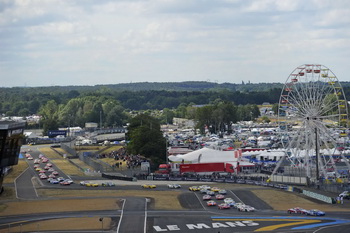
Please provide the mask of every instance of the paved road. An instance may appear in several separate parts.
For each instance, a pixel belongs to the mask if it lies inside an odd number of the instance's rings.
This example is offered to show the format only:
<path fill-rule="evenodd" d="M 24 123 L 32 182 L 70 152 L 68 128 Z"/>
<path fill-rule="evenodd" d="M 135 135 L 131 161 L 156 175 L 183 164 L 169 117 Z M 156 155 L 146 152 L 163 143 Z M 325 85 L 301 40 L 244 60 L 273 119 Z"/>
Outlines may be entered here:
<path fill-rule="evenodd" d="M 334 232 L 343 233 L 348 232 L 350 224 L 350 212 L 331 213 L 324 217 L 314 217 L 298 215 L 288 215 L 284 212 L 274 211 L 264 202 L 247 189 L 243 188 L 238 190 L 229 190 L 227 196 L 232 197 L 234 200 L 243 202 L 257 207 L 257 211 L 252 213 L 242 213 L 234 209 L 226 210 L 219 210 L 216 208 L 207 207 L 202 200 L 202 195 L 188 191 L 188 185 L 183 185 L 182 192 L 180 196 L 180 202 L 190 210 L 172 211 L 167 211 L 149 210 L 148 206 L 147 199 L 143 197 L 125 197 L 123 202 L 121 211 L 91 211 L 85 212 L 55 213 L 20 216 L 0 217 L 0 229 L 7 229 L 8 224 L 15 225 L 22 221 L 29 222 L 53 218 L 78 217 L 93 215 L 113 218 L 114 226 L 109 232 L 125 233 L 132 232 L 143 233 L 174 232 L 209 233 L 218 232 L 222 233 L 263 231 L 268 232 L 315 232 L 319 233 Z M 25 199 L 38 199 L 32 183 L 32 177 L 37 175 L 32 169 L 32 165 L 29 161 L 30 166 L 16 181 L 16 185 L 18 198 Z M 136 186 L 123 185 L 119 184 L 118 187 L 108 187 L 110 189 L 120 189 L 124 190 L 133 189 L 142 189 L 139 182 L 127 182 Z M 78 184 L 70 186 L 62 186 L 45 183 L 50 189 L 51 187 L 68 189 L 70 188 L 79 189 L 88 189 Z M 32 150 L 33 157 L 38 156 L 39 152 L 32 146 Z M 156 188 L 162 190 L 168 189 L 165 185 Z M 97 187 L 95 190 L 106 189 L 107 187 Z M 148 183 L 148 181 L 142 181 L 142 183 Z"/>
<path fill-rule="evenodd" d="M 17 198 L 22 199 L 37 199 L 38 197 L 36 190 L 32 181 L 34 180 L 32 179 L 36 179 L 36 175 L 31 168 L 27 168 L 15 181 L 16 190 Z"/>
<path fill-rule="evenodd" d="M 119 225 L 118 223 L 117 233 L 133 233 L 137 232 L 139 233 L 144 232 L 146 233 L 146 225 L 145 225 L 147 217 L 147 203 L 148 203 L 146 198 L 130 197 L 124 199 L 124 201 L 122 209 L 122 216 L 121 214 Z"/>

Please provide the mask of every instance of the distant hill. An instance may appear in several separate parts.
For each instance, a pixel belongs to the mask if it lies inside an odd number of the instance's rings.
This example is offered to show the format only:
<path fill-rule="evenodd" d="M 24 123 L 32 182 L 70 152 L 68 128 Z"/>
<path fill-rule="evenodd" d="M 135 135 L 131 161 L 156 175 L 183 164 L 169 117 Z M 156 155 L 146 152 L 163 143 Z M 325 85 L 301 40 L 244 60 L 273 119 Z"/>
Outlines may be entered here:
<path fill-rule="evenodd" d="M 12 89 L 24 91 L 25 89 L 29 89 L 34 90 L 41 93 L 45 93 L 68 92 L 74 90 L 81 92 L 92 92 L 103 89 L 117 91 L 151 91 L 149 90 L 158 91 L 207 91 L 226 90 L 244 92 L 255 92 L 266 91 L 277 88 L 282 90 L 284 83 L 244 83 L 240 84 L 228 83 L 219 83 L 203 81 L 186 81 L 184 82 L 143 82 L 131 83 L 109 84 L 89 86 L 80 85 L 74 86 L 58 86 L 36 87 L 22 87 L 4 88 L 0 88 L 0 90 L 5 90 Z M 341 82 L 342 87 L 350 87 L 350 82 Z"/>

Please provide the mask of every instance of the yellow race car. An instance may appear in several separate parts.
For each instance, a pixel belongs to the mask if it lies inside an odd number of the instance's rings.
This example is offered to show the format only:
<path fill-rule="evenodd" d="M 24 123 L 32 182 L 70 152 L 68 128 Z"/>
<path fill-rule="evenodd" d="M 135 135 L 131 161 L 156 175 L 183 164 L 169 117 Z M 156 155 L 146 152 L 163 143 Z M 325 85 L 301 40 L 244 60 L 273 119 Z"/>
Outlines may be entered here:
<path fill-rule="evenodd" d="M 140 186 L 143 188 L 151 189 L 156 188 L 156 185 L 152 184 L 144 184 Z"/>
<path fill-rule="evenodd" d="M 212 186 L 211 191 L 216 192 L 217 192 L 221 189 L 217 187 L 213 187 Z"/>
<path fill-rule="evenodd" d="M 100 185 L 97 183 L 88 183 L 90 182 L 84 184 L 86 185 L 84 186 L 89 187 L 97 187 Z"/>
<path fill-rule="evenodd" d="M 193 191 L 198 191 L 201 189 L 197 186 L 192 186 L 188 188 L 190 189 L 188 190 Z"/>

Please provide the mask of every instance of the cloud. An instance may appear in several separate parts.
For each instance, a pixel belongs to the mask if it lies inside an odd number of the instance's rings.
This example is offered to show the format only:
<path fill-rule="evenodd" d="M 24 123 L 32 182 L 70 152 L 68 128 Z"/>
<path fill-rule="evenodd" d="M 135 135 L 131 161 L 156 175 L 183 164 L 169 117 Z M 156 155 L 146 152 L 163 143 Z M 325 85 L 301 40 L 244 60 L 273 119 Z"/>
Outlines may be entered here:
<path fill-rule="evenodd" d="M 94 1 L 90 0 L 31 0 L 21 1 L 3 0 L 0 9 L 0 73 L 9 78 L 1 85 L 10 86 L 18 85 L 27 80 L 32 80 L 33 85 L 50 85 L 47 80 L 51 77 L 57 80 L 56 84 L 67 85 L 115 83 L 127 80 L 138 81 L 161 81 L 216 80 L 220 82 L 241 82 L 242 77 L 260 83 L 262 73 L 265 81 L 278 81 L 285 72 L 289 73 L 294 67 L 304 63 L 319 63 L 338 69 L 341 77 L 345 79 L 350 43 L 350 2 L 339 0 L 305 0 L 199 0 L 195 1 L 181 0 L 123 0 L 119 1 L 105 0 Z"/>

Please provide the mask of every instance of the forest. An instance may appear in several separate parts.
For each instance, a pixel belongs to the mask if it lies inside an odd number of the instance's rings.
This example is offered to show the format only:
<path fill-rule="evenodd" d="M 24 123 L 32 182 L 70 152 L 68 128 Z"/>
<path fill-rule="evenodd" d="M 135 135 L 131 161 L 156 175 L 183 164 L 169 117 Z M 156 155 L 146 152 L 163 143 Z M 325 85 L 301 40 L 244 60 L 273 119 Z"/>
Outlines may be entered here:
<path fill-rule="evenodd" d="M 42 125 L 46 130 L 70 126 L 84 126 L 86 122 L 99 122 L 103 118 L 103 127 L 121 126 L 138 112 L 148 112 L 152 114 L 164 123 L 170 123 L 172 117 L 182 117 L 196 120 L 200 123 L 199 129 L 210 122 L 218 129 L 225 124 L 226 118 L 237 120 L 248 120 L 258 116 L 259 112 L 256 106 L 267 102 L 273 104 L 278 103 L 283 85 L 279 83 L 267 83 L 253 84 L 249 83 L 235 84 L 226 83 L 222 84 L 207 82 L 176 82 L 171 83 L 138 83 L 84 86 L 65 86 L 0 88 L 0 113 L 4 116 L 27 116 L 39 114 L 42 118 Z M 347 97 L 350 93 L 350 82 L 341 83 Z"/>

